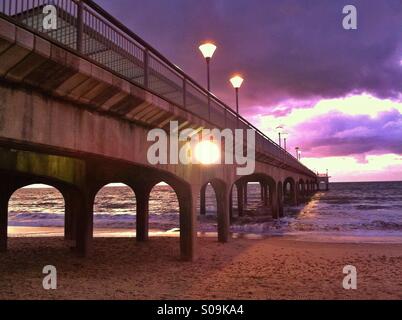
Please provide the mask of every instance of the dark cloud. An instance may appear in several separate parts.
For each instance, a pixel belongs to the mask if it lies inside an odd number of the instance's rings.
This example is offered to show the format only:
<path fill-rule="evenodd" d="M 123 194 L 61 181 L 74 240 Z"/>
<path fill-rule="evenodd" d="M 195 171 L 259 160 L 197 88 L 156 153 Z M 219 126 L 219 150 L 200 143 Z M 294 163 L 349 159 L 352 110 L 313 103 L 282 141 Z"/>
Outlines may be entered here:
<path fill-rule="evenodd" d="M 402 83 L 402 67 L 398 64 L 402 57 L 402 2 L 398 0 L 379 1 L 375 0 L 344 1 L 332 0 L 138 0 L 124 0 L 116 1 L 96 0 L 100 4 L 196 79 L 203 84 L 205 80 L 205 67 L 197 48 L 198 43 L 205 39 L 214 39 L 219 46 L 212 63 L 213 90 L 225 101 L 233 104 L 233 94 L 227 79 L 233 71 L 243 71 L 246 78 L 241 94 L 243 109 L 257 105 L 266 107 L 265 112 L 270 113 L 270 106 L 292 99 L 310 99 L 338 97 L 352 93 L 367 92 L 379 97 L 396 98 Z M 358 9 L 358 30 L 346 31 L 342 28 L 342 7 L 347 4 L 354 4 Z"/>

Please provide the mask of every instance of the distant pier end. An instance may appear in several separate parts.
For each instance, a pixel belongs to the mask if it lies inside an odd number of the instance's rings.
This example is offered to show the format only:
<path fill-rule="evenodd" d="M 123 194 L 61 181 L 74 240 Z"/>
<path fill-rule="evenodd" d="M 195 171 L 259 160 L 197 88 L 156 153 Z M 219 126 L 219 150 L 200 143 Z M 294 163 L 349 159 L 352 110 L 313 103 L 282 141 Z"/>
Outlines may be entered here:
<path fill-rule="evenodd" d="M 318 190 L 322 190 L 329 191 L 329 177 L 328 172 L 324 174 L 317 174 L 318 188 Z"/>

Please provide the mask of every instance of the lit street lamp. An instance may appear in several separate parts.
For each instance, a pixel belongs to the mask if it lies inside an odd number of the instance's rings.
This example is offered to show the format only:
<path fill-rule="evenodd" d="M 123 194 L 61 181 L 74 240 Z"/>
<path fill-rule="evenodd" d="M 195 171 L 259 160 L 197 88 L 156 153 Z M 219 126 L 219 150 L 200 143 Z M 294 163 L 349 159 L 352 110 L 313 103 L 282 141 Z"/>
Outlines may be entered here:
<path fill-rule="evenodd" d="M 235 89 L 236 97 L 236 109 L 237 117 L 239 117 L 239 89 L 241 86 L 244 80 L 241 76 L 237 75 L 230 79 L 230 81 L 232 85 Z"/>
<path fill-rule="evenodd" d="M 199 46 L 199 49 L 206 60 L 207 66 L 207 80 L 208 100 L 208 107 L 209 119 L 210 117 L 210 90 L 211 92 L 210 85 L 210 61 L 217 47 L 213 44 L 208 42 Z"/>
<path fill-rule="evenodd" d="M 287 150 L 287 141 L 288 133 L 286 132 L 282 132 L 282 135 L 284 143 L 284 148 L 286 152 Z"/>
<path fill-rule="evenodd" d="M 276 130 L 278 133 L 278 138 L 279 136 L 278 142 L 279 140 L 279 144 L 280 148 L 282 146 L 281 143 L 281 135 L 283 131 L 283 126 L 281 125 L 277 127 L 276 126 Z"/>
<path fill-rule="evenodd" d="M 298 147 L 295 148 L 296 152 L 296 156 L 297 160 L 300 160 L 300 148 Z"/>

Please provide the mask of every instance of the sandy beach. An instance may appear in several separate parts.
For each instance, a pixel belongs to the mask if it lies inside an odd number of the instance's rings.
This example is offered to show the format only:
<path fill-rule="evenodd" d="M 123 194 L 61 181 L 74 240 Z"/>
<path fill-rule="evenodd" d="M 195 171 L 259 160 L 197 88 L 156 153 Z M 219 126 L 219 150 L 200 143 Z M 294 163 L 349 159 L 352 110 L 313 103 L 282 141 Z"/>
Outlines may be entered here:
<path fill-rule="evenodd" d="M 197 261 L 191 263 L 179 261 L 179 239 L 175 236 L 153 236 L 148 243 L 137 244 L 133 238 L 104 237 L 106 230 L 98 232 L 94 240 L 93 255 L 85 259 L 76 257 L 70 249 L 71 244 L 56 236 L 60 230 L 46 228 L 30 233 L 35 237 L 10 237 L 9 242 L 9 252 L 0 254 L 0 299 L 402 299 L 402 244 L 373 244 L 329 243 L 297 241 L 289 237 L 274 237 L 262 239 L 232 239 L 228 244 L 221 244 L 211 237 L 198 238 L 199 254 Z M 46 291 L 42 287 L 42 268 L 48 264 L 56 266 L 58 274 L 58 289 Z M 343 267 L 349 264 L 356 266 L 358 273 L 358 290 L 346 290 L 342 289 Z"/>

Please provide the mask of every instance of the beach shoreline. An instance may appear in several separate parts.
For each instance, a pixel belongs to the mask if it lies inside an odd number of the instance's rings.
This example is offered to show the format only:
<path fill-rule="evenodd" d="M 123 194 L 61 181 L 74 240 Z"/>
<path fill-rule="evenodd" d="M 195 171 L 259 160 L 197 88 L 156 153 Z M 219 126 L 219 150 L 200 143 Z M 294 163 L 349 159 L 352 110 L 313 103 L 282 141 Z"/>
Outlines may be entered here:
<path fill-rule="evenodd" d="M 137 243 L 133 237 L 108 237 L 113 230 L 96 231 L 91 254 L 88 258 L 77 258 L 71 248 L 71 242 L 55 236 L 51 229 L 37 230 L 35 237 L 18 237 L 13 233 L 9 239 L 9 251 L 0 255 L 0 299 L 163 299 L 236 299 L 342 299 L 402 299 L 402 244 L 336 243 L 298 241 L 289 237 L 271 237 L 258 239 L 236 238 L 225 244 L 218 243 L 216 237 L 199 237 L 197 244 L 198 255 L 196 261 L 190 263 L 180 261 L 178 233 L 152 236 L 148 243 Z M 58 286 L 57 290 L 44 290 L 42 286 L 43 275 L 42 270 L 45 265 L 53 265 L 57 268 Z M 357 268 L 358 290 L 345 290 L 342 286 L 344 265 L 353 265 Z"/>

